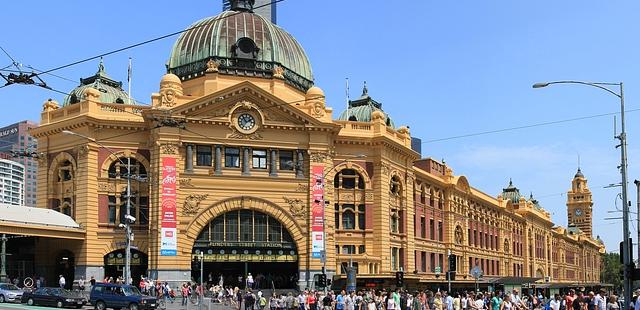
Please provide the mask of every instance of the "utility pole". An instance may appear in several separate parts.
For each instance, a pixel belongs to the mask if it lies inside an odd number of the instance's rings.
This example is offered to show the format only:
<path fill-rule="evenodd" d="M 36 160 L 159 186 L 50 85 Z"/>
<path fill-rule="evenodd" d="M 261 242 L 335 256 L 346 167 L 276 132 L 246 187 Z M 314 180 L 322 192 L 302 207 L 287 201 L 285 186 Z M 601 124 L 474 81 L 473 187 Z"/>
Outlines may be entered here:
<path fill-rule="evenodd" d="M 636 185 L 637 193 L 637 223 L 636 227 L 638 228 L 637 231 L 638 253 L 638 256 L 637 256 L 640 263 L 640 180 L 634 180 L 634 184 Z"/>
<path fill-rule="evenodd" d="M 5 234 L 2 234 L 1 241 L 2 242 L 0 255 L 1 261 L 0 278 L 0 282 L 4 283 L 5 282 L 7 277 L 6 270 L 6 243 L 8 239 L 7 239 Z"/>

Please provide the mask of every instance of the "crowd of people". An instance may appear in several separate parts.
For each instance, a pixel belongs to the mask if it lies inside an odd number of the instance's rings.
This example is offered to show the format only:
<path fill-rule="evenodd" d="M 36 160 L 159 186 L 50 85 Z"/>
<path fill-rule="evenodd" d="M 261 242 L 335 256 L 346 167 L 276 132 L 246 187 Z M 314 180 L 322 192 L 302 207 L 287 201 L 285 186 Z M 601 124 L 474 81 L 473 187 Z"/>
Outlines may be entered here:
<path fill-rule="evenodd" d="M 259 290 L 256 294 L 250 289 L 243 291 L 236 288 L 232 291 L 219 292 L 225 296 L 233 296 L 235 305 L 238 310 L 263 310 L 267 308 L 271 310 L 485 310 L 615 310 L 621 308 L 616 296 L 603 290 L 586 292 L 570 290 L 565 294 L 556 294 L 552 296 L 544 296 L 542 292 L 521 294 L 517 289 L 507 293 L 498 291 L 492 292 L 459 292 L 451 293 L 444 291 L 433 292 L 428 290 L 411 292 L 398 289 L 393 291 L 367 290 L 346 293 L 344 290 L 338 294 L 329 291 L 326 295 L 321 291 L 304 291 L 297 294 L 290 293 L 265 296 Z"/>

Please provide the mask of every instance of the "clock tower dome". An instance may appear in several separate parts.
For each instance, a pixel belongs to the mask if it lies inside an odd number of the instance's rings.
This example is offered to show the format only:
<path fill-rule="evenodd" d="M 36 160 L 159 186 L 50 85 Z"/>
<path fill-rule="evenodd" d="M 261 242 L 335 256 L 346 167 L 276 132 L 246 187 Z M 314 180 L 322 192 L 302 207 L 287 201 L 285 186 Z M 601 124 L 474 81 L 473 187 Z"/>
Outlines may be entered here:
<path fill-rule="evenodd" d="M 593 205 L 591 192 L 587 186 L 587 181 L 579 168 L 572 181 L 572 187 L 567 194 L 567 201 L 568 223 L 569 225 L 573 224 L 589 237 L 592 237 L 592 220 L 593 214 L 592 209 Z"/>

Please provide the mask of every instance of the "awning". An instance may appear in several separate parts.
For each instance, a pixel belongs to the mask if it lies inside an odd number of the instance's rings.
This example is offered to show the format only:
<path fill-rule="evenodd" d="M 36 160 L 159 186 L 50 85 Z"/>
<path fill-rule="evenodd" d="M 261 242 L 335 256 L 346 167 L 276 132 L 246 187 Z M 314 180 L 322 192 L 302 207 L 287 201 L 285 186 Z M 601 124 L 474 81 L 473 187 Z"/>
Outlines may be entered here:
<path fill-rule="evenodd" d="M 50 209 L 4 204 L 0 204 L 0 233 L 20 235 L 83 240 L 85 237 L 85 230 L 81 228 L 79 224 L 70 217 L 61 213 Z"/>
<path fill-rule="evenodd" d="M 530 284 L 535 284 L 535 282 L 542 279 L 543 278 L 537 277 L 502 277 L 500 278 L 491 279 L 488 283 L 497 284 L 515 285 Z"/>

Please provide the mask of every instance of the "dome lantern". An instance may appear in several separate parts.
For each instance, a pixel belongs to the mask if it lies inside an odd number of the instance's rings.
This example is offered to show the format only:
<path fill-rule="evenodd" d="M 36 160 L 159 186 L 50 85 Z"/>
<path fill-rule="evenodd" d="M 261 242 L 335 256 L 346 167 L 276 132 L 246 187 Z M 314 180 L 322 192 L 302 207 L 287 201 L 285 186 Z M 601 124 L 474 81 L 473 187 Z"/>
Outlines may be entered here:
<path fill-rule="evenodd" d="M 131 104 L 135 103 L 130 98 L 127 92 L 122 89 L 123 82 L 119 81 L 115 81 L 107 75 L 102 58 L 98 66 L 98 71 L 91 77 L 80 79 L 80 85 L 71 91 L 68 96 L 66 96 L 63 102 L 63 107 L 69 105 L 78 103 L 83 100 L 86 92 L 90 88 L 96 90 L 99 95 L 99 102 L 104 103 Z"/>
<path fill-rule="evenodd" d="M 372 99 L 368 93 L 368 88 L 365 81 L 364 84 L 361 97 L 355 100 L 349 100 L 348 108 L 339 115 L 338 120 L 347 121 L 366 122 L 370 122 L 374 119 L 379 117 L 379 111 L 384 117 L 384 121 L 387 127 L 395 128 L 394 122 L 387 113 L 382 110 L 382 103 Z"/>

